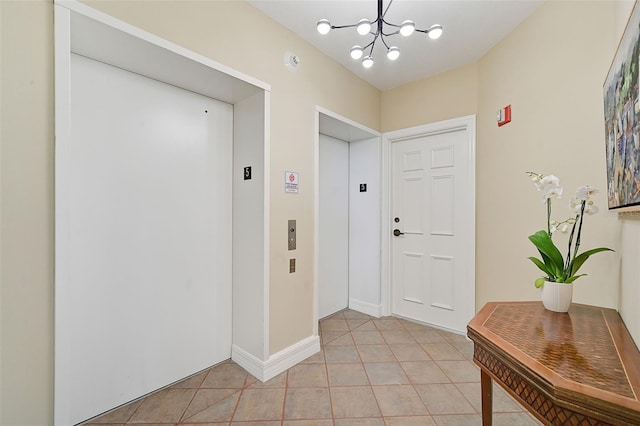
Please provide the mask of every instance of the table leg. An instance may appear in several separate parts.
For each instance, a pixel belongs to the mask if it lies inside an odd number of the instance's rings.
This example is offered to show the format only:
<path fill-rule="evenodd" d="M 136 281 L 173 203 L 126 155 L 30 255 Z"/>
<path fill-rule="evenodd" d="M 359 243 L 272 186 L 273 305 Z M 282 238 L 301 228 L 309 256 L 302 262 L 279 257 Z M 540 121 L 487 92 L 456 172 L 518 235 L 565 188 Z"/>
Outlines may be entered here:
<path fill-rule="evenodd" d="M 482 426 L 492 426 L 492 380 L 490 376 L 486 373 L 484 369 L 481 369 L 481 374 L 482 414 Z"/>

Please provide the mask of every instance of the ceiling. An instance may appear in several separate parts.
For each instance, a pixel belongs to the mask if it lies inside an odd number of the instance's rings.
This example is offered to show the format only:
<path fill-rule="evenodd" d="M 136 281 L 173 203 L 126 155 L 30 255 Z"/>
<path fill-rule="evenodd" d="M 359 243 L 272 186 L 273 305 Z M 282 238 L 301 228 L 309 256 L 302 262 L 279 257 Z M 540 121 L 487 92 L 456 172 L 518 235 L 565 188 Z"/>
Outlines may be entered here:
<path fill-rule="evenodd" d="M 378 41 L 373 53 L 375 62 L 372 68 L 364 69 L 359 61 L 354 61 L 349 55 L 350 48 L 356 44 L 363 46 L 373 40 L 371 35 L 361 36 L 353 28 L 333 30 L 326 35 L 320 35 L 315 28 L 318 19 L 327 19 L 334 25 L 346 25 L 355 23 L 364 18 L 374 20 L 377 14 L 377 0 L 249 0 L 251 4 L 310 43 L 361 78 L 382 90 L 388 89 L 475 62 L 479 59 L 530 15 L 544 0 L 394 0 L 385 17 L 386 22 L 398 24 L 407 19 L 414 21 L 417 29 L 426 29 L 437 23 L 445 27 L 441 39 L 432 40 L 425 34 L 416 32 L 409 37 L 393 36 L 386 38 L 388 44 L 398 46 L 401 52 L 400 58 L 393 62 L 387 60 L 385 47 Z M 388 0 L 384 0 L 382 8 L 387 8 Z M 304 67 L 304 57 L 301 58 L 300 68 Z"/>

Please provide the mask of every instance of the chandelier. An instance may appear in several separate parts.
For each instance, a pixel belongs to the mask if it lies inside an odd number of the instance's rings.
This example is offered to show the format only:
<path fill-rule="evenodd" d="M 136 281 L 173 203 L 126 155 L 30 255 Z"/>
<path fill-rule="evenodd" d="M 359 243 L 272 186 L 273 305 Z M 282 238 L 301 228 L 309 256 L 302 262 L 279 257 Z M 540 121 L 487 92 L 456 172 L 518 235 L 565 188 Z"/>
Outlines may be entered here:
<path fill-rule="evenodd" d="M 390 37 L 398 34 L 407 37 L 414 33 L 415 31 L 427 34 L 432 39 L 437 39 L 442 35 L 443 27 L 438 24 L 432 25 L 429 29 L 423 30 L 416 28 L 414 22 L 410 20 L 405 20 L 399 25 L 387 22 L 384 18 L 393 1 L 394 0 L 390 0 L 383 14 L 383 0 L 378 0 L 377 5 L 378 11 L 376 20 L 361 19 L 357 24 L 337 26 L 332 25 L 328 19 L 322 19 L 317 22 L 317 29 L 320 34 L 325 35 L 332 29 L 355 28 L 360 35 L 373 35 L 373 40 L 365 46 L 355 45 L 350 49 L 350 55 L 354 60 L 358 60 L 362 58 L 362 64 L 364 68 L 370 68 L 374 65 L 373 51 L 377 41 L 379 40 L 383 43 L 387 50 L 387 59 L 394 61 L 400 56 L 400 51 L 398 47 L 394 46 L 389 46 L 385 37 Z M 385 25 L 391 27 L 390 29 L 385 30 Z M 364 56 L 368 48 L 368 54 Z M 375 32 L 371 30 L 375 27 Z"/>

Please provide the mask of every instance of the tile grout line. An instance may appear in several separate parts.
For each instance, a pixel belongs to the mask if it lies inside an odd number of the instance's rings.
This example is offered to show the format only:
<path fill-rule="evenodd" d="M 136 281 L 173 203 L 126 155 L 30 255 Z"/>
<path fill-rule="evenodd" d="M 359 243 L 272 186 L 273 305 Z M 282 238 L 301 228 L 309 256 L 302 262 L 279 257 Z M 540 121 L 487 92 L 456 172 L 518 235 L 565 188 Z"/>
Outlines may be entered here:
<path fill-rule="evenodd" d="M 407 379 L 408 384 L 409 384 L 418 397 L 427 414 L 429 414 L 429 411 L 424 403 L 424 402 L 411 382 L 406 372 L 402 366 L 400 359 L 397 354 L 393 351 L 389 342 L 384 336 L 381 329 L 377 325 L 374 320 L 374 325 L 382 337 L 383 342 L 384 341 L 388 351 L 389 351 L 398 364 L 400 369 Z M 384 414 L 381 408 L 379 408 L 384 422 Z M 407 331 L 406 330 L 403 324 L 398 321 L 398 323 L 402 326 L 403 330 Z M 380 404 L 377 397 L 375 397 L 378 403 L 378 407 Z M 373 390 L 373 384 L 372 386 L 372 391 L 375 396 L 375 392 Z M 400 383 L 399 386 L 403 386 Z M 402 416 L 405 417 L 406 415 Z"/>
<path fill-rule="evenodd" d="M 248 373 L 242 386 L 239 390 L 239 393 L 238 398 L 235 404 L 230 417 L 228 421 L 229 425 L 231 425 L 236 414 L 239 405 L 246 386 L 248 378 Z M 230 394 L 227 398 L 231 396 Z"/>
<path fill-rule="evenodd" d="M 126 419 L 124 423 L 125 425 L 128 424 L 143 404 L 147 397 L 145 396 L 140 402 L 136 408 L 133 411 L 130 416 Z"/>
<path fill-rule="evenodd" d="M 382 420 L 384 423 L 384 419 L 381 407 L 373 389 L 373 385 L 369 374 L 366 368 L 365 363 L 362 359 L 357 343 L 352 334 L 351 336 L 354 342 L 356 348 L 356 352 L 360 361 L 359 362 L 367 378 L 369 384 L 368 386 L 375 402 L 379 413 Z M 377 328 L 373 319 L 370 320 L 377 331 Z"/>
<path fill-rule="evenodd" d="M 193 402 L 196 396 L 199 392 L 201 389 L 202 384 L 206 381 L 206 379 L 210 373 L 211 371 L 211 367 L 203 379 L 195 390 L 195 391 L 192 397 L 189 402 L 185 407 L 181 415 L 178 420 L 177 424 L 179 424 L 183 421 L 186 420 L 184 417 L 187 411 Z"/>
<path fill-rule="evenodd" d="M 328 369 L 328 365 L 324 351 L 324 344 L 321 344 L 321 350 L 326 377 L 329 402 L 331 414 L 331 421 L 332 425 L 335 425 L 335 415 L 333 406 L 333 402 L 331 390 L 332 388 Z"/>
<path fill-rule="evenodd" d="M 463 383 L 478 383 L 476 382 L 456 382 L 451 378 L 447 372 L 443 370 L 437 362 L 437 360 L 434 360 L 438 366 L 449 380 L 456 390 L 473 410 L 474 410 L 475 414 L 480 414 L 471 402 L 461 390 L 458 386 L 458 384 Z M 459 360 L 462 361 L 469 362 L 475 365 L 470 361 L 459 351 L 457 349 L 448 339 L 439 332 L 438 332 L 451 347 L 459 354 L 463 357 L 463 360 Z M 461 415 L 465 413 L 456 413 Z M 447 361 L 445 360 L 439 360 L 442 361 Z"/>
<path fill-rule="evenodd" d="M 286 374 L 285 381 L 284 393 L 282 406 L 281 415 L 281 425 L 284 425 L 286 409 L 286 403 L 289 387 L 289 370 L 291 369 L 287 369 L 285 373 Z"/>
<path fill-rule="evenodd" d="M 407 375 L 407 379 L 411 387 L 415 393 L 418 397 L 422 405 L 425 409 L 427 415 L 433 419 L 433 417 L 430 411 L 421 395 L 416 388 L 414 384 L 407 374 L 398 356 L 394 355 L 398 360 L 401 370 Z M 410 332 L 410 330 L 406 329 L 403 323 L 399 321 L 401 325 L 409 334 L 418 346 L 426 355 L 429 360 L 431 360 L 430 356 L 423 347 L 419 344 L 415 338 Z"/>

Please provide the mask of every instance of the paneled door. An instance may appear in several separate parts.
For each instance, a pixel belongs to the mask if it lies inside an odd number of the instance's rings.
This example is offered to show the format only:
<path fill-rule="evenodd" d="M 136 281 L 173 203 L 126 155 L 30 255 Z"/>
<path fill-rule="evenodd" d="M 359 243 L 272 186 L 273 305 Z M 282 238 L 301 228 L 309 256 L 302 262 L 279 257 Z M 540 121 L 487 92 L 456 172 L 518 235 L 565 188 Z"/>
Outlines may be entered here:
<path fill-rule="evenodd" d="M 393 234 L 391 246 L 392 254 L 392 313 L 463 333 L 467 323 L 474 315 L 475 293 L 473 251 L 467 246 L 474 245 L 474 184 L 469 128 L 464 126 L 392 140 L 392 202 L 391 217 Z"/>

